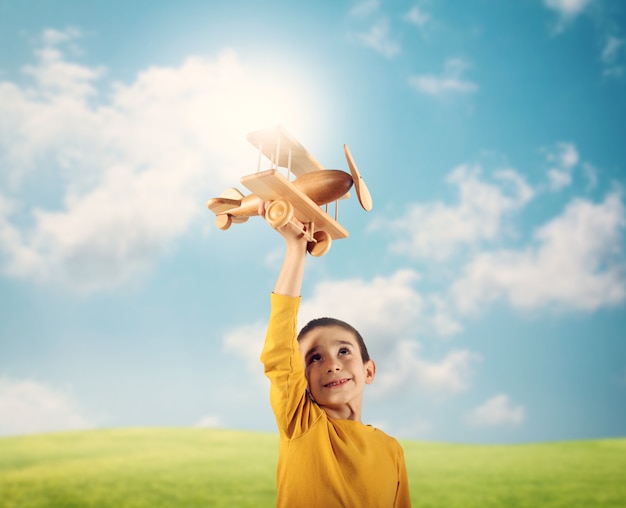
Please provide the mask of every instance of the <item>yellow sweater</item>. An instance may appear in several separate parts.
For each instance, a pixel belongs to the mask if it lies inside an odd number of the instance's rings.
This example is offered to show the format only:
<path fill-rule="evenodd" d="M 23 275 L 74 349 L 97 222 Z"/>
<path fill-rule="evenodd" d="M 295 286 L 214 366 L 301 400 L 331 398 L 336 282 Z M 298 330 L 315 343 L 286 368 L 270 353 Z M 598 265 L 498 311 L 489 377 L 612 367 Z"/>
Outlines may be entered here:
<path fill-rule="evenodd" d="M 402 447 L 396 440 L 379 430 L 356 421 L 329 418 L 323 409 L 308 397 L 304 366 L 296 338 L 297 320 L 300 298 L 271 294 L 272 309 L 265 344 L 261 357 L 267 375 L 271 383 L 270 399 L 280 433 L 280 440 L 277 479 L 277 506 L 290 508 L 323 507 L 369 508 L 410 507 L 410 502 L 407 476 Z"/>

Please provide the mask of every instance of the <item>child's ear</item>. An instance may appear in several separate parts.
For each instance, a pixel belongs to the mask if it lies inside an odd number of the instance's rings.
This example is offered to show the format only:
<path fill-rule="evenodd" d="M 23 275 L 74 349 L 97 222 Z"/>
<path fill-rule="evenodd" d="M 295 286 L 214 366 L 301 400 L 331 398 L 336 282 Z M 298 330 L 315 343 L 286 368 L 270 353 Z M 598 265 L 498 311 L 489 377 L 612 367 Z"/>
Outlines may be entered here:
<path fill-rule="evenodd" d="M 376 366 L 374 361 L 370 359 L 364 364 L 365 374 L 365 383 L 370 385 L 373 381 L 375 376 L 376 370 Z"/>

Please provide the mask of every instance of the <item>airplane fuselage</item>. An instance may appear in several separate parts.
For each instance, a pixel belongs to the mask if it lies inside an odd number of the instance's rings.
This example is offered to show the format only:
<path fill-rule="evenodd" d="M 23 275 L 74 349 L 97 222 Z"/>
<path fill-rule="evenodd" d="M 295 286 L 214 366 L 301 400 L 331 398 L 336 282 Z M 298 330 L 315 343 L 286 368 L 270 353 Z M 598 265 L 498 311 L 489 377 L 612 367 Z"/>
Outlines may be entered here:
<path fill-rule="evenodd" d="M 295 187 L 306 195 L 319 206 L 335 201 L 346 195 L 353 183 L 351 175 L 341 170 L 322 170 L 307 173 L 298 177 L 292 182 Z M 236 218 L 245 218 L 258 215 L 258 210 L 261 199 L 253 193 L 241 199 L 239 206 L 230 209 L 223 212 Z"/>

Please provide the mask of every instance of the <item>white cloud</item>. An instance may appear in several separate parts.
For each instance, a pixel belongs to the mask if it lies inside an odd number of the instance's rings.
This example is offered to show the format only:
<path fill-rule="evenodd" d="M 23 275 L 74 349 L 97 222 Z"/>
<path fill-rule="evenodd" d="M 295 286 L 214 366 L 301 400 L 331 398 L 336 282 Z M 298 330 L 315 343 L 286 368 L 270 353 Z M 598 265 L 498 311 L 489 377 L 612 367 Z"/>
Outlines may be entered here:
<path fill-rule="evenodd" d="M 429 95 L 438 96 L 460 93 L 462 94 L 473 93 L 477 91 L 479 87 L 473 82 L 463 79 L 462 74 L 469 68 L 469 64 L 464 60 L 460 58 L 454 58 L 446 61 L 444 65 L 444 69 L 441 75 L 426 74 L 413 76 L 409 77 L 409 84 L 419 92 Z"/>
<path fill-rule="evenodd" d="M 554 28 L 555 34 L 563 31 L 569 22 L 585 11 L 589 5 L 590 5 L 596 0 L 544 0 L 544 5 L 548 8 L 556 12 L 558 16 L 558 21 Z"/>
<path fill-rule="evenodd" d="M 583 170 L 584 175 L 587 180 L 586 190 L 589 191 L 593 189 L 597 186 L 598 181 L 597 170 L 592 164 L 586 162 L 582 164 Z"/>
<path fill-rule="evenodd" d="M 599 205 L 582 199 L 573 200 L 562 214 L 535 231 L 535 244 L 522 250 L 501 250 L 479 254 L 465 267 L 463 275 L 452 287 L 452 294 L 459 309 L 464 312 L 472 312 L 497 299 L 506 299 L 514 307 L 522 309 L 536 309 L 549 305 L 590 311 L 600 307 L 617 305 L 626 301 L 626 264 L 623 257 L 624 231 L 626 224 L 626 215 L 621 195 L 613 191 Z"/>
<path fill-rule="evenodd" d="M 415 290 L 414 286 L 420 276 L 412 270 L 400 270 L 387 277 L 375 277 L 371 280 L 355 279 L 321 281 L 315 285 L 312 295 L 303 301 L 300 312 L 300 327 L 312 319 L 325 316 L 341 319 L 355 326 L 364 337 L 369 348 L 371 343 L 374 348 L 378 344 L 386 344 L 390 339 L 397 340 L 403 337 L 413 336 L 419 325 L 424 305 L 423 297 Z"/>
<path fill-rule="evenodd" d="M 524 422 L 525 416 L 525 408 L 521 405 L 514 405 L 506 394 L 499 394 L 489 399 L 482 404 L 472 410 L 468 417 L 468 421 L 471 425 L 479 427 L 512 426 L 517 426 Z"/>
<path fill-rule="evenodd" d="M 447 301 L 439 295 L 431 295 L 428 300 L 433 309 L 432 320 L 433 328 L 437 334 L 444 337 L 448 337 L 460 333 L 463 329 L 461 324 L 453 317 Z"/>
<path fill-rule="evenodd" d="M 559 190 L 572 184 L 572 176 L 570 172 L 553 168 L 548 170 L 548 176 L 550 188 L 553 191 L 557 191 Z"/>
<path fill-rule="evenodd" d="M 604 75 L 610 77 L 620 77 L 625 73 L 626 67 L 623 62 L 622 56 L 625 54 L 626 42 L 624 39 L 612 35 L 608 35 L 601 54 L 601 58 L 605 67 L 604 70 Z"/>
<path fill-rule="evenodd" d="M 27 65 L 22 68 L 23 73 L 33 78 L 36 84 L 39 97 L 52 100 L 61 97 L 79 102 L 91 96 L 97 95 L 97 90 L 93 84 L 106 72 L 104 67 L 89 68 L 79 64 L 67 61 L 64 54 L 57 46 L 80 37 L 80 32 L 73 30 L 62 32 L 51 30 L 46 30 L 43 36 L 44 46 L 35 52 L 39 59 L 36 65 Z"/>
<path fill-rule="evenodd" d="M 430 20 L 430 15 L 417 6 L 414 6 L 408 11 L 404 17 L 406 21 L 420 28 L 424 28 Z"/>
<path fill-rule="evenodd" d="M 379 367 L 374 387 L 374 392 L 380 394 L 398 393 L 416 388 L 433 395 L 442 396 L 457 394 L 466 391 L 469 387 L 472 370 L 472 365 L 481 360 L 479 355 L 468 350 L 452 350 L 438 361 L 431 361 L 421 358 L 419 353 L 420 345 L 413 341 L 401 341 L 396 344 L 384 369 Z"/>
<path fill-rule="evenodd" d="M 357 17 L 365 17 L 374 13 L 379 9 L 380 3 L 378 0 L 365 0 L 357 3 L 350 9 L 350 14 Z"/>
<path fill-rule="evenodd" d="M 385 228 L 395 233 L 398 239 L 391 244 L 392 251 L 411 256 L 445 260 L 454 254 L 464 246 L 473 246 L 482 242 L 496 239 L 502 231 L 504 215 L 523 207 L 532 197 L 533 192 L 520 175 L 512 170 L 501 170 L 494 174 L 497 183 L 493 184 L 485 182 L 480 177 L 481 167 L 463 165 L 454 169 L 447 177 L 448 182 L 458 187 L 459 195 L 459 203 L 455 206 L 449 206 L 441 202 L 437 202 L 424 205 L 418 204 L 410 205 L 402 218 L 395 220 L 382 219 L 373 222 L 373 229 Z"/>
<path fill-rule="evenodd" d="M 589 5 L 594 1 L 592 0 L 544 0 L 544 2 L 547 7 L 556 11 L 560 14 L 566 17 L 573 17 L 579 14 Z"/>
<path fill-rule="evenodd" d="M 194 426 L 200 428 L 215 428 L 223 426 L 219 417 L 210 415 L 208 415 L 201 418 Z"/>
<path fill-rule="evenodd" d="M 580 158 L 577 150 L 575 146 L 571 143 L 559 143 L 558 145 L 559 151 L 556 155 L 556 159 L 559 163 L 560 167 L 566 169 L 570 169 L 574 167 L 578 162 Z"/>
<path fill-rule="evenodd" d="M 0 435 L 12 435 L 83 429 L 94 427 L 93 423 L 85 416 L 70 395 L 60 390 L 32 380 L 20 380 L 0 378 Z"/>
<path fill-rule="evenodd" d="M 624 40 L 614 36 L 608 36 L 604 47 L 601 54 L 602 60 L 606 63 L 612 63 L 617 57 L 620 51 L 624 46 L 625 42 Z"/>
<path fill-rule="evenodd" d="M 252 324 L 240 326 L 234 329 L 225 336 L 223 340 L 223 347 L 225 351 L 234 353 L 244 359 L 250 371 L 257 373 L 262 372 L 262 366 L 259 359 L 263 347 L 267 326 L 266 321 Z"/>
<path fill-rule="evenodd" d="M 0 178 L 4 188 L 0 218 L 0 250 L 4 255 L 3 271 L 12 276 L 44 282 L 63 283 L 80 290 L 95 290 L 117 286 L 150 269 L 159 256 L 169 251 L 196 220 L 212 220 L 202 203 L 239 179 L 242 166 L 256 162 L 255 150 L 245 141 L 246 132 L 280 122 L 295 127 L 303 123 L 302 103 L 289 90 L 305 90 L 286 77 L 245 66 L 233 51 L 227 49 L 214 59 L 189 57 L 178 67 L 154 67 L 143 70 L 131 84 L 116 83 L 105 91 L 101 83 L 106 70 L 69 61 L 65 46 L 80 35 L 71 28 L 64 32 L 46 30 L 35 64 L 23 67 L 31 82 L 23 87 L 7 81 L 0 82 Z M 33 190 L 45 189 L 46 200 L 33 200 Z"/>
<path fill-rule="evenodd" d="M 47 29 L 43 30 L 41 37 L 42 41 L 47 45 L 55 45 L 67 42 L 69 42 L 82 36 L 81 30 L 76 27 L 69 26 L 65 30 L 61 31 L 54 29 Z"/>
<path fill-rule="evenodd" d="M 368 32 L 355 34 L 350 38 L 352 38 L 364 46 L 374 50 L 386 58 L 391 59 L 400 51 L 400 47 L 397 42 L 390 38 L 390 29 L 388 20 L 384 19 L 381 19 L 373 25 Z"/>
<path fill-rule="evenodd" d="M 576 147 L 573 143 L 565 142 L 560 142 L 555 145 L 554 149 L 547 151 L 546 158 L 549 163 L 554 164 L 547 171 L 549 185 L 549 189 L 554 192 L 558 191 L 572 184 L 573 180 L 573 172 L 580 162 L 580 156 Z M 583 166 L 586 176 L 588 176 L 587 169 Z"/>

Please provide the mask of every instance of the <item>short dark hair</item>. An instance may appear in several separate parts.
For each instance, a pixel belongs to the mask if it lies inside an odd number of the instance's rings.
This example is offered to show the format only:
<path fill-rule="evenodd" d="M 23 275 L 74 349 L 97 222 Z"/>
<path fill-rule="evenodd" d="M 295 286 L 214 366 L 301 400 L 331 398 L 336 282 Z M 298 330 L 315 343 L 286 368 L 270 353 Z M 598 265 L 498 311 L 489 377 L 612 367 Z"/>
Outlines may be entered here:
<path fill-rule="evenodd" d="M 361 354 L 362 359 L 364 363 L 370 360 L 370 357 L 364 341 L 360 333 L 351 325 L 339 319 L 326 317 L 310 320 L 300 331 L 297 337 L 298 342 L 309 332 L 316 328 L 322 327 L 337 326 L 353 334 L 357 341 Z"/>

